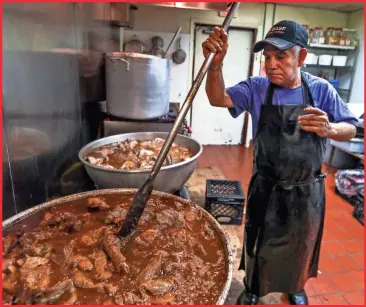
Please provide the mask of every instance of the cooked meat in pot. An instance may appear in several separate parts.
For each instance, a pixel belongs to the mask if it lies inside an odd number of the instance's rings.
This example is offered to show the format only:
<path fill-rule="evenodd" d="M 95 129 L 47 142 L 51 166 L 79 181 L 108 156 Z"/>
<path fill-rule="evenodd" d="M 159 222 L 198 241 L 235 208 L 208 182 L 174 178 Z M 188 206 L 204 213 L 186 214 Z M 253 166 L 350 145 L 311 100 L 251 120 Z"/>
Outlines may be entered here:
<path fill-rule="evenodd" d="M 152 195 L 143 214 L 148 217 L 140 220 L 138 230 L 130 237 L 123 240 L 116 235 L 131 203 L 131 195 L 111 194 L 75 200 L 54 207 L 49 211 L 44 212 L 43 217 L 38 226 L 22 232 L 12 233 L 3 238 L 3 304 L 80 304 L 84 305 L 119 304 L 189 304 L 199 305 L 215 304 L 223 289 L 227 276 L 224 248 L 219 237 L 208 218 L 198 209 L 184 202 Z"/>
<path fill-rule="evenodd" d="M 130 140 L 128 139 L 122 142 L 117 142 L 105 145 L 93 150 L 86 155 L 85 160 L 92 164 L 92 165 L 99 166 L 111 169 L 134 170 L 143 170 L 152 168 L 164 144 L 165 140 L 160 138 L 156 138 L 152 140 Z M 170 165 L 182 162 L 192 157 L 193 153 L 186 147 L 173 143 L 173 144 L 163 165 L 164 166 Z"/>

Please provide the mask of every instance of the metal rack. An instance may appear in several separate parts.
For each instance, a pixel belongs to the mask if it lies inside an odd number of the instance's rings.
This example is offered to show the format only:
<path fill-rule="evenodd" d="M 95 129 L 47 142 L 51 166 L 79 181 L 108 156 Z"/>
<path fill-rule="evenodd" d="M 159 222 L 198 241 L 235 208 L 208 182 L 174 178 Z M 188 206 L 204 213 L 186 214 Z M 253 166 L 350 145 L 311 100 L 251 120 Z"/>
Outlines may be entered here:
<path fill-rule="evenodd" d="M 315 44 L 311 43 L 307 46 L 309 50 L 313 49 L 314 50 L 328 50 L 337 51 L 337 54 L 333 55 L 342 55 L 342 53 L 346 52 L 348 53 L 354 51 L 354 58 L 353 65 L 339 66 L 328 65 L 310 64 L 304 64 L 301 70 L 306 70 L 307 68 L 320 69 L 325 69 L 329 70 L 330 69 L 334 70 L 334 79 L 338 79 L 339 71 L 346 71 L 350 76 L 350 83 L 349 88 L 345 89 L 343 88 L 337 89 L 337 91 L 344 101 L 344 102 L 348 103 L 350 98 L 351 90 L 353 83 L 354 76 L 355 72 L 355 68 L 357 64 L 358 48 L 351 46 L 339 46 L 335 45 Z"/>

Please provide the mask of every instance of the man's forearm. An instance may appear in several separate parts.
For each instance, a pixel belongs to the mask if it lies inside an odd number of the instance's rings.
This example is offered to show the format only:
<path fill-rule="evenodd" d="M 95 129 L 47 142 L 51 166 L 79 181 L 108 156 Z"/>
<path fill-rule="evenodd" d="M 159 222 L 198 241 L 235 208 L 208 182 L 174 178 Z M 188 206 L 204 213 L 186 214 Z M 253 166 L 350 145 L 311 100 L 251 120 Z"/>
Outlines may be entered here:
<path fill-rule="evenodd" d="M 337 123 L 330 123 L 331 129 L 327 137 L 335 141 L 341 141 L 339 142 L 347 141 L 353 138 L 356 134 L 356 128 L 354 125 L 344 122 L 341 122 Z"/>
<path fill-rule="evenodd" d="M 222 107 L 226 107 L 225 98 L 225 87 L 224 80 L 223 80 L 221 68 L 216 70 L 211 71 L 209 70 L 207 74 L 206 85 L 206 91 L 209 101 L 212 106 Z"/>

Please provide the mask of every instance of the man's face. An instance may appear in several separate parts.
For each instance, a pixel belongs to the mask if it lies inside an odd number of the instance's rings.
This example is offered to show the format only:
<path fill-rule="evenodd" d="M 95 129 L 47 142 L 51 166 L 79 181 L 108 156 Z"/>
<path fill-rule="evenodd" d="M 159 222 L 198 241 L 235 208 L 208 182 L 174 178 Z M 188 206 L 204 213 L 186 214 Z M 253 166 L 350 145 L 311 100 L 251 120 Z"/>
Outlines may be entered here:
<path fill-rule="evenodd" d="M 298 77 L 297 72 L 298 68 L 302 66 L 306 56 L 306 50 L 302 49 L 298 53 L 297 46 L 293 47 L 284 51 L 281 51 L 269 44 L 264 45 L 265 69 L 267 75 L 271 82 L 279 86 L 289 87 Z"/>

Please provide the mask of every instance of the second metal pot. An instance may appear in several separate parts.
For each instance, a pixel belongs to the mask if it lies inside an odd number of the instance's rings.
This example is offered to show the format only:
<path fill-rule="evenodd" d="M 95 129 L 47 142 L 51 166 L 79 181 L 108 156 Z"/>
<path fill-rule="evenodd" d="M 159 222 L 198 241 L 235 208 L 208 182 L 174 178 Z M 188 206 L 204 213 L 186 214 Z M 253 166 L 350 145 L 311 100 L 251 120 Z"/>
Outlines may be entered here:
<path fill-rule="evenodd" d="M 124 141 L 128 139 L 143 140 L 151 140 L 157 138 L 167 139 L 168 133 L 162 132 L 141 132 L 137 133 L 132 133 L 109 136 L 92 142 L 83 147 L 79 152 L 79 160 L 83 163 L 88 174 L 98 187 L 103 189 L 108 188 L 137 188 L 141 187 L 148 177 L 151 170 L 132 170 L 130 171 L 118 169 L 110 169 L 90 164 L 85 158 L 89 152 L 104 145 Z M 162 192 L 173 193 L 180 189 L 186 183 L 193 173 L 197 165 L 197 160 L 203 150 L 202 145 L 193 139 L 182 135 L 177 135 L 175 142 L 191 150 L 194 156 L 185 161 L 171 165 L 162 167 L 157 177 L 154 185 L 154 189 Z"/>
<path fill-rule="evenodd" d="M 170 82 L 171 82 L 171 60 L 149 55 L 133 53 L 114 52 L 106 54 L 106 90 L 107 112 L 112 115 L 123 118 L 138 120 L 143 120 L 157 118 L 166 115 L 169 110 Z"/>

